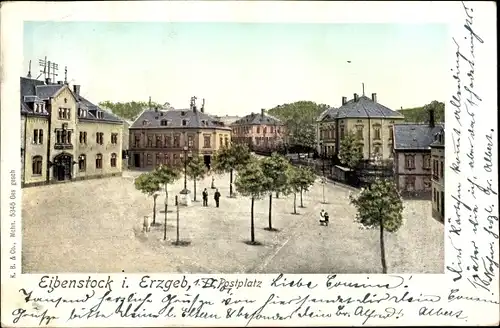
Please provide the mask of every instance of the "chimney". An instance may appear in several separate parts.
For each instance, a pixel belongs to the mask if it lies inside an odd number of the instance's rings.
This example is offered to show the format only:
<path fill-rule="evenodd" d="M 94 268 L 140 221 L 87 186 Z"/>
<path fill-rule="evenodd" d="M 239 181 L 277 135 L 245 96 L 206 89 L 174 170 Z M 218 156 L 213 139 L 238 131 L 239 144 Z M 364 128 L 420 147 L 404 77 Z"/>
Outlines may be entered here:
<path fill-rule="evenodd" d="M 356 93 L 354 93 L 354 102 L 357 102 L 359 98 L 358 94 Z"/>
<path fill-rule="evenodd" d="M 73 85 L 73 90 L 76 95 L 79 95 L 80 93 L 80 85 Z"/>
<path fill-rule="evenodd" d="M 347 97 L 342 97 L 342 105 L 345 105 L 347 102 Z"/>
<path fill-rule="evenodd" d="M 261 115 L 263 118 L 265 114 L 265 110 L 263 107 L 261 110 Z"/>
<path fill-rule="evenodd" d="M 203 97 L 202 101 L 202 105 L 200 110 L 203 114 L 204 112 L 205 100 Z"/>
<path fill-rule="evenodd" d="M 51 79 L 50 78 L 46 78 L 45 81 L 46 85 L 49 85 L 51 83 Z"/>
<path fill-rule="evenodd" d="M 435 116 L 434 109 L 430 108 L 432 109 L 427 110 L 429 111 L 429 126 L 430 128 L 434 128 L 435 126 Z"/>
<path fill-rule="evenodd" d="M 63 83 L 63 81 L 57 81 L 58 86 L 59 85 L 62 85 Z"/>
<path fill-rule="evenodd" d="M 372 93 L 372 101 L 376 103 L 377 103 L 377 94 L 376 93 Z"/>

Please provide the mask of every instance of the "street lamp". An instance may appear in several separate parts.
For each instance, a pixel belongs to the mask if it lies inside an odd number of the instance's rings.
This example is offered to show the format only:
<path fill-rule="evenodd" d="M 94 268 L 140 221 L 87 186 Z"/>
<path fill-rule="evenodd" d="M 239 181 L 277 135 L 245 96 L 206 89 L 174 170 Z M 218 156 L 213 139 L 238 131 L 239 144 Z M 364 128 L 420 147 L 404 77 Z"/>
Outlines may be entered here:
<path fill-rule="evenodd" d="M 184 156 L 184 189 L 179 193 L 186 195 L 190 193 L 190 192 L 187 188 L 187 162 L 188 158 L 187 154 L 189 149 L 188 146 L 184 146 L 183 148 Z"/>

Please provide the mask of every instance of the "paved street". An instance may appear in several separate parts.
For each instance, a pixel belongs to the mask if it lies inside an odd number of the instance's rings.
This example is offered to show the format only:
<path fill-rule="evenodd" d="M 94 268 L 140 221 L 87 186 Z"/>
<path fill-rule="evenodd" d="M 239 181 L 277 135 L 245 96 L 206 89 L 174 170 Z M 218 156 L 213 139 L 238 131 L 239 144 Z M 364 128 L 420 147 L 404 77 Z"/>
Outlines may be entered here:
<path fill-rule="evenodd" d="M 180 208 L 180 239 L 192 242 L 188 247 L 177 247 L 170 244 L 175 238 L 175 223 L 176 215 L 171 194 L 169 207 L 167 242 L 163 241 L 163 226 L 155 226 L 147 236 L 142 233 L 142 217 L 152 214 L 153 200 L 133 188 L 133 178 L 139 173 L 126 171 L 123 177 L 85 181 L 23 189 L 23 272 L 127 272 L 240 273 L 248 272 L 271 273 L 277 272 L 298 273 L 377 273 L 381 271 L 378 231 L 361 230 L 353 221 L 355 211 L 347 199 L 349 189 L 331 184 L 326 185 L 327 205 L 321 204 L 322 188 L 318 182 L 310 192 L 304 194 L 304 208 L 298 208 L 299 215 L 293 215 L 293 196 L 273 200 L 273 224 L 280 232 L 264 231 L 268 224 L 268 199 L 258 200 L 255 205 L 256 239 L 263 245 L 251 246 L 243 243 L 250 239 L 250 200 L 243 197 L 229 199 L 229 176 L 216 176 L 216 184 L 222 194 L 220 209 L 215 207 L 209 177 L 198 183 L 198 201 L 188 208 Z M 408 273 L 443 273 L 443 226 L 431 218 L 430 201 L 406 201 L 404 214 L 406 222 L 403 228 L 395 234 L 386 233 L 386 250 L 389 272 Z M 318 224 L 318 212 L 324 207 L 330 214 L 330 224 L 327 228 Z M 210 192 L 209 208 L 201 207 L 201 190 L 206 187 Z M 164 223 L 163 196 L 158 198 L 157 222 Z M 182 178 L 171 189 L 177 193 L 184 187 Z M 188 186 L 192 191 L 192 181 L 188 181 Z"/>

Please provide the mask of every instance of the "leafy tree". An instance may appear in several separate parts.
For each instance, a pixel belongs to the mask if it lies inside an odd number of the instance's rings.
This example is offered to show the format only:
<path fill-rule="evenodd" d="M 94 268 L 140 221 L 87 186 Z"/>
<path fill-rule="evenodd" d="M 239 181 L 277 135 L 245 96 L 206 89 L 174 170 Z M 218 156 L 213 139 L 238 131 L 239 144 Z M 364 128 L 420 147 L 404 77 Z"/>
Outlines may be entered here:
<path fill-rule="evenodd" d="M 267 157 L 260 161 L 260 162 L 264 175 L 269 178 L 267 181 L 267 185 L 264 187 L 267 192 L 269 192 L 269 225 L 268 230 L 273 231 L 272 222 L 272 204 L 273 192 L 279 193 L 284 191 L 287 187 L 288 179 L 287 171 L 290 165 L 288 159 L 285 157 L 276 153 L 272 153 L 271 157 Z"/>
<path fill-rule="evenodd" d="M 351 132 L 344 136 L 340 143 L 339 158 L 341 163 L 352 169 L 356 168 L 359 163 L 363 158 L 363 155 L 358 145 L 358 140 L 353 132 Z"/>
<path fill-rule="evenodd" d="M 269 114 L 281 120 L 286 125 L 288 134 L 288 141 L 291 146 L 300 146 L 306 148 L 314 148 L 316 136 L 315 129 L 316 118 L 326 109 L 330 107 L 325 104 L 317 104 L 311 101 L 299 101 L 293 103 L 280 105 L 268 110 Z"/>
<path fill-rule="evenodd" d="M 159 180 L 154 174 L 147 172 L 149 173 L 144 173 L 137 177 L 134 182 L 135 188 L 141 191 L 149 196 L 153 196 L 153 219 L 152 224 L 155 225 L 156 215 L 156 204 L 157 198 L 159 194 L 160 188 L 160 184 Z"/>
<path fill-rule="evenodd" d="M 203 179 L 206 173 L 206 167 L 203 160 L 200 156 L 195 156 L 189 160 L 187 164 L 187 174 L 192 180 L 193 178 L 194 188 L 194 201 L 196 201 L 196 196 L 197 192 L 196 191 L 196 183 L 198 179 Z"/>
<path fill-rule="evenodd" d="M 300 175 L 299 171 L 299 167 L 293 166 L 294 165 L 289 165 L 289 169 L 287 171 L 287 183 L 286 189 L 282 192 L 287 195 L 289 194 L 293 194 L 294 196 L 294 209 L 293 214 L 298 214 L 296 210 L 296 207 L 297 193 L 299 193 L 301 189 Z"/>
<path fill-rule="evenodd" d="M 258 160 L 252 159 L 244 168 L 243 166 L 236 179 L 235 184 L 237 191 L 243 195 L 251 198 L 251 243 L 256 245 L 255 238 L 254 213 L 254 205 L 255 199 L 259 199 L 267 192 L 266 187 L 268 184 L 269 177 L 265 175 Z"/>
<path fill-rule="evenodd" d="M 132 120 L 136 119 L 139 114 L 145 109 L 149 108 L 150 106 L 149 102 L 141 101 L 134 101 L 122 103 L 118 102 L 104 101 L 99 103 L 100 107 L 108 109 L 113 113 L 123 118 L 128 120 Z M 155 102 L 151 102 L 151 107 L 154 108 L 159 107 L 163 106 Z"/>
<path fill-rule="evenodd" d="M 160 165 L 153 173 L 157 178 L 160 184 L 163 184 L 165 189 L 165 207 L 164 212 L 165 216 L 164 227 L 164 240 L 166 240 L 167 222 L 168 200 L 168 190 L 167 186 L 180 178 L 180 172 L 176 169 L 170 167 L 166 165 Z"/>
<path fill-rule="evenodd" d="M 306 166 L 299 166 L 296 172 L 297 174 L 295 183 L 296 182 L 299 188 L 300 198 L 300 207 L 304 209 L 303 202 L 303 193 L 304 191 L 308 191 L 311 186 L 313 185 L 316 180 L 316 175 L 314 171 L 310 168 Z"/>
<path fill-rule="evenodd" d="M 356 221 L 364 227 L 370 229 L 379 228 L 380 235 L 381 260 L 383 273 L 387 273 L 387 268 L 385 255 L 384 234 L 384 230 L 391 232 L 395 232 L 403 225 L 403 216 L 402 218 L 403 206 L 402 199 L 394 182 L 390 180 L 382 179 L 377 178 L 367 189 L 363 189 L 358 196 L 350 195 L 350 201 L 357 209 Z"/>
<path fill-rule="evenodd" d="M 249 163 L 252 157 L 247 146 L 243 144 L 233 144 L 229 147 L 223 147 L 216 152 L 213 159 L 212 169 L 218 173 L 223 173 L 230 172 L 230 197 L 234 196 L 233 195 L 233 171 L 238 170 L 243 167 L 248 163 Z"/>
<path fill-rule="evenodd" d="M 445 106 L 444 102 L 440 102 L 435 100 L 430 103 L 420 107 L 411 108 L 403 109 L 399 110 L 400 113 L 404 115 L 406 122 L 418 123 L 429 123 L 429 114 L 428 109 L 434 109 L 435 117 L 435 121 L 436 123 L 440 122 L 444 122 L 445 110 Z"/>

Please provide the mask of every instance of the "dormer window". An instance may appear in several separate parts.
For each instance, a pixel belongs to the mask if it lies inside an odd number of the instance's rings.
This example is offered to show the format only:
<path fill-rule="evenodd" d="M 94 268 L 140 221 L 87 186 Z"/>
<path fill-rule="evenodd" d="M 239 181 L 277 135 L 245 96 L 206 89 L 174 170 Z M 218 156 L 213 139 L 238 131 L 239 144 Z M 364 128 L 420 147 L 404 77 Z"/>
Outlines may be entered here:
<path fill-rule="evenodd" d="M 84 118 L 88 117 L 87 116 L 87 110 L 83 109 L 80 108 L 78 111 L 78 113 L 79 117 Z"/>
<path fill-rule="evenodd" d="M 102 111 L 98 111 L 96 112 L 96 116 L 98 119 L 102 119 L 103 117 L 103 112 Z"/>
<path fill-rule="evenodd" d="M 143 120 L 143 126 L 149 125 L 147 124 L 149 123 L 148 120 Z"/>
<path fill-rule="evenodd" d="M 181 111 L 181 116 L 185 116 L 186 112 L 185 111 Z"/>
<path fill-rule="evenodd" d="M 168 120 L 164 119 L 162 119 L 160 123 L 161 126 L 168 126 Z"/>
<path fill-rule="evenodd" d="M 182 120 L 182 126 L 186 126 L 188 121 L 186 120 Z"/>

